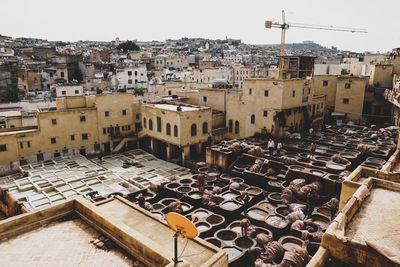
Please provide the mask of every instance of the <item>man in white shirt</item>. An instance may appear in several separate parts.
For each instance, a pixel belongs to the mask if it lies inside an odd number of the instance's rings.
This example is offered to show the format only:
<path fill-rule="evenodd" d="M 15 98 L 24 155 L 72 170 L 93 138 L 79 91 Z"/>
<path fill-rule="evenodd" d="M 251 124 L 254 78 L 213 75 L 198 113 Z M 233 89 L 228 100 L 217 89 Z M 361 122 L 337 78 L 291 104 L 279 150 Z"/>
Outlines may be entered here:
<path fill-rule="evenodd" d="M 279 141 L 277 145 L 277 155 L 280 156 L 280 152 L 282 147 L 282 143 Z"/>
<path fill-rule="evenodd" d="M 272 158 L 273 155 L 273 152 L 275 145 L 274 141 L 271 139 L 269 139 L 267 146 L 268 146 L 269 154 Z"/>

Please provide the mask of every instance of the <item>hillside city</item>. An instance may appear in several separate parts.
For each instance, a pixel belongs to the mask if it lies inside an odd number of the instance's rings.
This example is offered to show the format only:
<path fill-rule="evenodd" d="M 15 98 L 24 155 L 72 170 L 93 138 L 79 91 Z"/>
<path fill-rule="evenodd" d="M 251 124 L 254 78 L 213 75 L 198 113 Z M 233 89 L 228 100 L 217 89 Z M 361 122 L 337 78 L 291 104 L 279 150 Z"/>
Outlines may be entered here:
<path fill-rule="evenodd" d="M 400 191 L 399 131 L 400 125 L 400 47 L 383 53 L 343 51 L 333 46 L 325 47 L 312 41 L 288 44 L 250 45 L 239 39 L 180 38 L 176 40 L 154 41 L 126 40 L 68 42 L 0 35 L 0 249 L 3 262 L 14 265 L 67 266 L 255 266 L 260 267 L 285 266 L 400 266 L 400 242 L 397 226 Z"/>

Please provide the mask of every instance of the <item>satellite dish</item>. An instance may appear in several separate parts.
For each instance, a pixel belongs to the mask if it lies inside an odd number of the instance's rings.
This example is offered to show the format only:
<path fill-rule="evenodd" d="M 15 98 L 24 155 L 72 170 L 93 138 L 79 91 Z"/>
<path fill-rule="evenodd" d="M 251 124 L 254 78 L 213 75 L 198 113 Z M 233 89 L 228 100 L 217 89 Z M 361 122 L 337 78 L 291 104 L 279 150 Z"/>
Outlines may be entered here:
<path fill-rule="evenodd" d="M 178 239 L 179 235 L 191 239 L 195 238 L 198 234 L 198 231 L 194 224 L 189 220 L 185 217 L 180 214 L 174 212 L 170 212 L 166 214 L 165 218 L 169 227 L 175 232 L 174 237 L 174 259 L 171 259 L 174 261 L 175 265 L 183 261 L 178 259 Z"/>

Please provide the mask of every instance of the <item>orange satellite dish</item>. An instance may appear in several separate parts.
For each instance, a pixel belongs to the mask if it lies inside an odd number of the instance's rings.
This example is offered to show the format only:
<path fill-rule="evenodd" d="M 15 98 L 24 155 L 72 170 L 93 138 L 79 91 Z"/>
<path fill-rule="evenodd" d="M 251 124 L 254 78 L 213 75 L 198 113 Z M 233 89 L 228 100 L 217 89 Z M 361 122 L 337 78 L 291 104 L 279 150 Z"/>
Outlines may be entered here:
<path fill-rule="evenodd" d="M 165 218 L 169 227 L 175 232 L 174 237 L 174 256 L 173 260 L 175 264 L 173 265 L 176 266 L 179 262 L 183 261 L 178 259 L 178 239 L 179 235 L 190 239 L 194 238 L 198 235 L 198 231 L 194 224 L 189 220 L 185 217 L 177 213 L 173 212 L 170 212 L 166 214 Z"/>
<path fill-rule="evenodd" d="M 166 214 L 165 218 L 169 227 L 174 231 L 177 232 L 184 237 L 191 239 L 195 238 L 198 234 L 198 231 L 194 224 L 189 220 L 185 217 L 180 214 L 174 212 L 170 212 Z"/>

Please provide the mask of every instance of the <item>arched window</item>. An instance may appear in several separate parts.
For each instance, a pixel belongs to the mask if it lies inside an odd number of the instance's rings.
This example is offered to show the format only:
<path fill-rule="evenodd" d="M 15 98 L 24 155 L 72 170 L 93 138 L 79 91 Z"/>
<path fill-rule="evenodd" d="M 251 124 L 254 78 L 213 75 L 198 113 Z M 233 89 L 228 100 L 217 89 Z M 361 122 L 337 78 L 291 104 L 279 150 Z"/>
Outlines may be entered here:
<path fill-rule="evenodd" d="M 152 119 L 149 119 L 149 130 L 153 130 L 153 124 Z"/>
<path fill-rule="evenodd" d="M 177 125 L 174 125 L 174 136 L 177 137 L 178 137 L 178 129 Z"/>
<path fill-rule="evenodd" d="M 255 114 L 251 115 L 251 124 L 254 124 L 255 122 L 255 115 L 253 115 Z"/>
<path fill-rule="evenodd" d="M 166 133 L 169 137 L 171 134 L 171 126 L 168 122 L 166 125 Z"/>
<path fill-rule="evenodd" d="M 202 126 L 202 132 L 203 134 L 207 134 L 208 132 L 208 123 L 206 122 L 204 122 Z"/>
<path fill-rule="evenodd" d="M 143 125 L 145 129 L 147 127 L 146 118 L 143 118 Z"/>
<path fill-rule="evenodd" d="M 235 121 L 235 134 L 239 134 L 239 122 L 237 121 Z"/>
<path fill-rule="evenodd" d="M 197 134 L 197 125 L 196 124 L 192 124 L 191 127 L 191 136 L 196 136 Z"/>
<path fill-rule="evenodd" d="M 234 121 L 230 120 L 229 121 L 228 129 L 231 134 L 233 131 L 233 122 Z"/>

